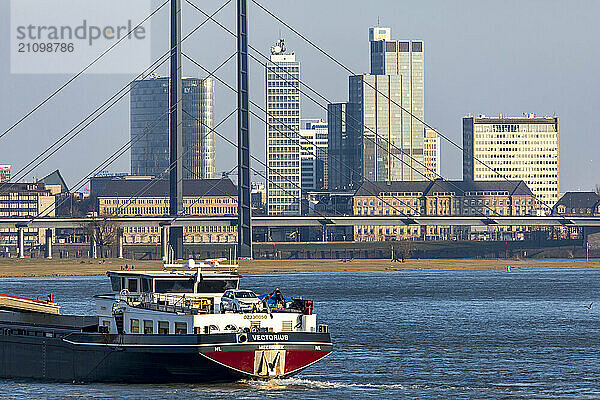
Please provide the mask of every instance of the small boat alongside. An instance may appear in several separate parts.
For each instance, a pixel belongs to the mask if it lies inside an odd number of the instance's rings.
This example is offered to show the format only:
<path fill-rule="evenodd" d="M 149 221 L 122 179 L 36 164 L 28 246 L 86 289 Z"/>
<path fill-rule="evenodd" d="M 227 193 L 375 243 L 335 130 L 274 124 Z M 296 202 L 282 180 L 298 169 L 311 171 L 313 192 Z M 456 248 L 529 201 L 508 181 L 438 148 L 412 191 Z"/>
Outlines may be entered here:
<path fill-rule="evenodd" d="M 235 266 L 219 266 L 219 260 L 196 264 L 192 259 L 185 265 L 166 265 L 164 271 L 108 271 L 112 292 L 95 296 L 96 312 L 94 316 L 61 315 L 55 303 L 0 294 L 0 308 L 10 312 L 0 312 L 0 378 L 28 378 L 83 382 L 116 382 L 139 383 L 182 382 L 196 383 L 229 382 L 241 379 L 269 379 L 291 377 L 332 352 L 332 344 L 327 325 L 318 325 L 311 300 L 284 297 L 278 289 L 269 295 L 258 297 L 250 290 L 239 290 L 240 277 Z"/>
<path fill-rule="evenodd" d="M 60 314 L 60 308 L 57 304 L 53 302 L 52 295 L 48 296 L 48 299 L 44 300 L 36 299 L 32 299 L 0 293 L 0 310 L 20 312 L 47 313 L 45 314 Z"/>

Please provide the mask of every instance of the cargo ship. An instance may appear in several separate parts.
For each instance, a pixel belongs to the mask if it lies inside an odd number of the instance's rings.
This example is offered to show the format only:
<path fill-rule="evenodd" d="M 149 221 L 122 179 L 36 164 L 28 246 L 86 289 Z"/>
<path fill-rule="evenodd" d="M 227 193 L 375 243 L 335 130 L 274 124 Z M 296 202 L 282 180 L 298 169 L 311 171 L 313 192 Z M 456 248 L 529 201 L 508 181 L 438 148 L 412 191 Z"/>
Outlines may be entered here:
<path fill-rule="evenodd" d="M 32 299 L 0 294 L 0 353 L 0 377 L 82 382 L 159 383 L 206 383 L 229 382 L 244 379 L 280 379 L 292 376 L 320 360 L 332 351 L 332 343 L 327 325 L 318 324 L 311 300 L 285 297 L 278 289 L 264 296 L 256 296 L 252 291 L 239 289 L 241 276 L 234 265 L 221 265 L 219 260 L 209 260 L 198 263 L 192 260 L 183 265 L 166 265 L 162 271 L 119 270 L 106 272 L 113 292 L 94 296 L 96 312 L 93 316 L 63 315 L 51 295 L 44 299 Z"/>

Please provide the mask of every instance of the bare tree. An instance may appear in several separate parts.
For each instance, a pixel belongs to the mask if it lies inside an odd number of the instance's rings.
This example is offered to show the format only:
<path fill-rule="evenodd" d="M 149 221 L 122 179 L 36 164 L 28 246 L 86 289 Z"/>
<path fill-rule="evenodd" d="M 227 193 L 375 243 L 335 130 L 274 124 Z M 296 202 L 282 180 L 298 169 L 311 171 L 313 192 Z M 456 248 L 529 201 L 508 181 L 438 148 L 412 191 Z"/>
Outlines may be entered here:
<path fill-rule="evenodd" d="M 600 195 L 600 185 L 596 184 L 595 189 L 595 193 L 599 195 Z"/>
<path fill-rule="evenodd" d="M 100 257 L 104 259 L 104 247 L 111 247 L 115 245 L 117 241 L 119 225 L 107 216 L 101 216 L 103 217 L 94 218 L 94 220 L 84 226 L 84 230 L 89 237 L 91 242 L 93 240 L 96 244 L 100 253 Z"/>
<path fill-rule="evenodd" d="M 409 242 L 405 240 L 398 243 L 399 244 L 398 248 L 398 252 L 401 259 L 401 262 L 405 262 L 406 258 L 410 258 L 411 252 L 411 246 Z"/>

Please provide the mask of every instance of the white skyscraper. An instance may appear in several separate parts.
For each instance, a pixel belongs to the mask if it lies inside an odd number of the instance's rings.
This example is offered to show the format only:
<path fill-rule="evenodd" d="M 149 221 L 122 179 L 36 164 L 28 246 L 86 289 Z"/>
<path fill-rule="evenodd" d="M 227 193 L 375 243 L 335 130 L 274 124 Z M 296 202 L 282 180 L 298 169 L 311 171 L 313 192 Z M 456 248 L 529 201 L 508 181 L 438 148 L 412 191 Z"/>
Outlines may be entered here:
<path fill-rule="evenodd" d="M 558 200 L 559 190 L 559 117 L 539 117 L 534 114 L 525 114 L 521 117 L 488 117 L 484 116 L 463 118 L 463 177 L 465 181 L 516 180 L 523 180 L 539 200 L 552 207 Z"/>
<path fill-rule="evenodd" d="M 424 146 L 424 159 L 425 169 L 424 174 L 428 179 L 432 180 L 440 177 L 440 138 L 438 134 L 435 130 L 425 127 Z"/>
<path fill-rule="evenodd" d="M 270 61 L 266 65 L 266 117 L 267 121 L 266 132 L 267 180 L 267 211 L 269 215 L 300 215 L 301 183 L 301 170 L 299 141 L 300 119 L 300 94 L 299 87 L 300 65 L 293 53 L 286 53 L 284 41 L 280 38 L 271 49 Z"/>

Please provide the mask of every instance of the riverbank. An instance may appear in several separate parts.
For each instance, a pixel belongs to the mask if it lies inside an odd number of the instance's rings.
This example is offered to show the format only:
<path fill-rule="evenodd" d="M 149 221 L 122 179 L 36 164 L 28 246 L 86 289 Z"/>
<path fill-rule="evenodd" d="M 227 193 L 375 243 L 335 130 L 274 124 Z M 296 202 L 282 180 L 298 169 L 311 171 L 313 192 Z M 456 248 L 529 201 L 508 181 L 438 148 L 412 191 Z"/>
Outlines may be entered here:
<path fill-rule="evenodd" d="M 517 261 L 497 259 L 483 260 L 439 260 L 424 260 L 410 259 L 405 262 L 394 262 L 384 259 L 357 259 L 349 261 L 327 259 L 321 260 L 244 260 L 240 262 L 239 273 L 315 272 L 320 271 L 384 271 L 407 270 L 441 270 L 464 269 L 505 269 L 508 265 L 512 269 L 527 268 L 600 267 L 600 262 L 596 261 L 590 262 L 575 260 L 521 260 Z M 0 259 L 0 277 L 43 276 L 69 276 L 102 275 L 109 270 L 120 270 L 122 266 L 132 267 L 136 270 L 157 270 L 162 268 L 162 261 L 151 261 L 128 260 L 112 259 L 101 260 L 81 259 L 55 259 L 51 260 L 41 259 Z"/>

